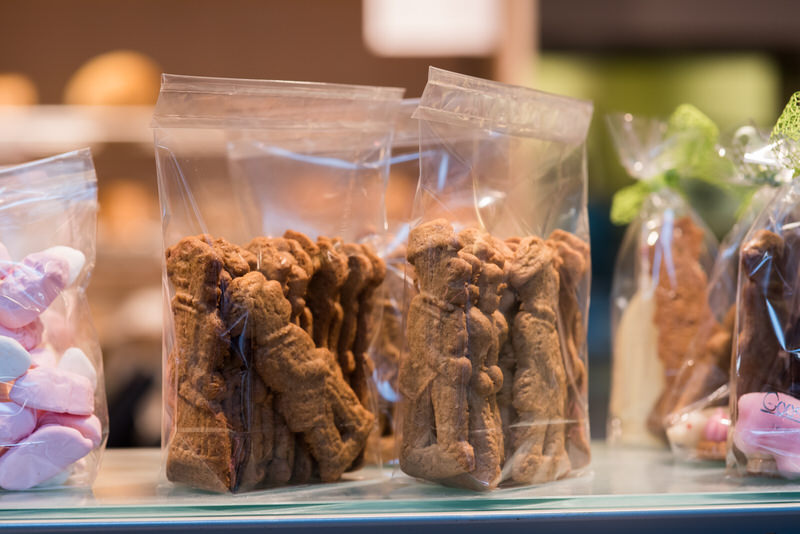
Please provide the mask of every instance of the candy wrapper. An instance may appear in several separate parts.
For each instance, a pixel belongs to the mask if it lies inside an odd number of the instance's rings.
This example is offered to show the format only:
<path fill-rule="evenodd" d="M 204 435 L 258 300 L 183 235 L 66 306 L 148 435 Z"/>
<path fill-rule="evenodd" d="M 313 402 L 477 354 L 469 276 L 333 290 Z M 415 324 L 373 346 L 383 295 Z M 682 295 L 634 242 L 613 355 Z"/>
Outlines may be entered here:
<path fill-rule="evenodd" d="M 800 183 L 796 178 L 800 163 L 800 93 L 795 93 L 780 118 L 771 136 L 772 145 L 750 156 L 751 160 L 773 165 L 795 179 L 782 187 L 756 219 L 745 238 L 740 251 L 740 267 L 738 283 L 737 316 L 731 377 L 731 402 L 732 428 L 728 443 L 727 465 L 741 474 L 800 478 L 800 366 L 796 357 L 800 343 L 798 291 L 800 266 Z"/>
<path fill-rule="evenodd" d="M 624 114 L 609 116 L 608 124 L 623 165 L 637 183 L 616 193 L 612 207 L 612 220 L 617 223 L 629 223 L 617 259 L 612 285 L 612 383 L 607 437 L 611 444 L 658 445 L 666 443 L 663 421 L 669 410 L 666 401 L 673 382 L 698 329 L 711 315 L 707 290 L 710 270 L 717 247 L 715 238 L 679 192 L 683 178 L 696 177 L 709 180 L 720 158 L 715 148 L 718 136 L 716 126 L 696 108 L 682 104 L 667 122 Z"/>
<path fill-rule="evenodd" d="M 700 325 L 664 403 L 668 413 L 664 423 L 671 449 L 677 458 L 685 460 L 724 460 L 726 455 L 726 441 L 730 424 L 729 401 L 729 377 L 731 366 L 732 341 L 736 314 L 736 296 L 739 267 L 739 249 L 754 220 L 765 206 L 775 195 L 777 189 L 787 178 L 780 169 L 749 160 L 752 154 L 762 150 L 769 145 L 767 133 L 761 132 L 751 126 L 739 128 L 728 146 L 722 149 L 731 163 L 729 182 L 747 197 L 740 212 L 737 222 L 722 241 L 709 278 L 708 296 L 711 313 Z"/>
<path fill-rule="evenodd" d="M 412 476 L 454 486 L 486 491 L 497 486 L 540 483 L 562 478 L 588 464 L 590 455 L 587 404 L 586 329 L 590 268 L 586 197 L 585 140 L 592 112 L 591 103 L 430 68 L 429 79 L 414 117 L 420 120 L 420 154 L 432 153 L 423 159 L 406 253 L 418 291 L 411 300 L 406 323 L 408 351 L 400 365 L 399 388 L 401 394 L 399 460 L 401 470 Z"/>
<path fill-rule="evenodd" d="M 165 472 L 167 480 L 215 492 L 237 492 L 290 483 L 337 480 L 362 462 L 368 438 L 375 430 L 377 405 L 368 350 L 375 337 L 379 292 L 387 266 L 376 253 L 385 224 L 384 195 L 394 118 L 403 90 L 377 87 L 165 76 L 154 117 L 156 152 L 165 244 L 164 447 Z"/>
<path fill-rule="evenodd" d="M 0 485 L 3 490 L 25 490 L 33 488 L 90 487 L 95 479 L 108 433 L 108 418 L 100 346 L 91 320 L 86 291 L 95 258 L 97 199 L 96 177 L 90 151 L 85 149 L 17 166 L 0 169 L 0 359 Z"/>

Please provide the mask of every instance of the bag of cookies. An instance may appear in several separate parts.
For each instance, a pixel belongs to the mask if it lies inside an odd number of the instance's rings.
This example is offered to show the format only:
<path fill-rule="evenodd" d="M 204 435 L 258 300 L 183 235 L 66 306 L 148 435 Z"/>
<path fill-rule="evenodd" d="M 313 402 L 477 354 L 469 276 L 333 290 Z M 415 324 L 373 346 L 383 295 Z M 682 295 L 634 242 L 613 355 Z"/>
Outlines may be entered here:
<path fill-rule="evenodd" d="M 786 182 L 786 174 L 774 166 L 751 160 L 752 156 L 767 147 L 769 134 L 758 130 L 752 126 L 745 126 L 738 129 L 723 151 L 731 163 L 728 184 L 744 197 L 737 221 L 722 241 L 709 277 L 707 292 L 711 314 L 700 324 L 664 402 L 665 410 L 669 412 L 664 423 L 671 449 L 676 458 L 687 460 L 725 460 L 727 433 L 730 424 L 729 403 L 729 378 L 731 366 L 732 341 L 736 314 L 736 296 L 739 267 L 739 250 L 745 237 L 756 217 L 775 194 L 778 186 Z"/>
<path fill-rule="evenodd" d="M 586 332 L 590 271 L 589 240 L 586 204 L 585 140 L 592 113 L 592 103 L 431 68 L 415 117 L 420 121 L 420 154 L 432 153 L 420 159 L 420 175 L 406 253 L 418 292 L 411 298 L 406 323 L 408 350 L 400 365 L 399 386 L 401 395 L 399 465 L 407 475 L 455 486 L 484 491 L 502 485 L 534 484 L 560 479 L 588 464 L 590 455 L 587 403 Z"/>
<path fill-rule="evenodd" d="M 611 291 L 612 377 L 607 439 L 610 444 L 646 445 L 667 445 L 663 421 L 668 412 L 665 401 L 673 381 L 698 328 L 711 314 L 707 295 L 708 278 L 717 249 L 716 239 L 681 193 L 683 180 L 696 178 L 710 180 L 721 160 L 716 147 L 719 133 L 714 123 L 693 106 L 683 104 L 666 121 L 623 114 L 609 116 L 607 122 L 623 166 L 637 182 L 617 192 L 613 200 L 611 218 L 617 224 L 629 223 L 617 256 Z"/>
<path fill-rule="evenodd" d="M 800 284 L 800 185 L 796 178 L 800 169 L 800 92 L 794 94 L 774 128 L 769 148 L 750 155 L 751 159 L 781 169 L 790 182 L 781 188 L 755 220 L 741 245 L 737 305 L 737 316 L 731 377 L 731 402 L 732 430 L 729 434 L 728 466 L 740 474 L 800 479 L 800 367 L 796 358 L 800 345 L 800 308 L 797 295 Z"/>
<path fill-rule="evenodd" d="M 84 149 L 20 165 L 0 169 L 0 342 L 2 353 L 0 368 L 0 488 L 4 490 L 24 490 L 35 488 L 91 487 L 96 476 L 108 433 L 108 418 L 100 344 L 92 323 L 86 292 L 95 259 L 97 204 L 97 182 L 90 150 Z"/>
<path fill-rule="evenodd" d="M 165 76 L 153 119 L 165 245 L 164 442 L 165 474 L 169 481 L 217 492 L 236 492 L 283 484 L 336 480 L 361 463 L 368 438 L 376 426 L 376 407 L 369 348 L 375 337 L 378 291 L 387 270 L 376 248 L 385 225 L 384 196 L 395 110 L 403 95 L 400 89 L 360 86 Z"/>

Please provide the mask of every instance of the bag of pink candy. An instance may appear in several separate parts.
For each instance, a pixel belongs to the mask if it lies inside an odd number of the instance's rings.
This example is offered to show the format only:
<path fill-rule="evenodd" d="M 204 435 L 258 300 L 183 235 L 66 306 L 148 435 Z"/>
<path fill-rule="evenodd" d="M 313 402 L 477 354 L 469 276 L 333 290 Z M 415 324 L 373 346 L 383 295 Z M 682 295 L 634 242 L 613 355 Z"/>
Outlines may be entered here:
<path fill-rule="evenodd" d="M 0 170 L 0 487 L 4 490 L 25 490 L 33 488 L 90 487 L 95 477 L 108 431 L 108 420 L 99 342 L 90 317 L 86 289 L 94 263 L 97 202 L 96 178 L 90 150 L 85 149 Z"/>

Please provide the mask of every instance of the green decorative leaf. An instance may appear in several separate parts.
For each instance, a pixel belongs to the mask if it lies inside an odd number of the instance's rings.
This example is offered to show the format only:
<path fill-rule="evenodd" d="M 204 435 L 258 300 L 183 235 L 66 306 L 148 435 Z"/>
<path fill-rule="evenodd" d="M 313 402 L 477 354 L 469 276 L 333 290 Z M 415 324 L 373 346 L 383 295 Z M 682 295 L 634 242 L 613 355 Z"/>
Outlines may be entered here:
<path fill-rule="evenodd" d="M 772 131 L 771 138 L 782 138 L 789 139 L 796 141 L 800 141 L 800 92 L 795 92 L 791 97 L 777 121 Z"/>
<path fill-rule="evenodd" d="M 668 123 L 667 135 L 674 135 L 689 131 L 695 131 L 699 133 L 698 138 L 713 143 L 715 143 L 719 136 L 719 130 L 715 123 L 706 115 L 693 105 L 684 103 L 678 106 L 673 112 L 669 118 Z"/>
<path fill-rule="evenodd" d="M 667 136 L 675 139 L 675 149 L 674 160 L 676 164 L 676 170 L 685 176 L 690 176 L 713 183 L 721 182 L 715 172 L 723 169 L 718 168 L 722 159 L 715 148 L 719 138 L 719 129 L 713 121 L 697 108 L 689 104 L 682 104 L 673 112 L 668 121 Z"/>

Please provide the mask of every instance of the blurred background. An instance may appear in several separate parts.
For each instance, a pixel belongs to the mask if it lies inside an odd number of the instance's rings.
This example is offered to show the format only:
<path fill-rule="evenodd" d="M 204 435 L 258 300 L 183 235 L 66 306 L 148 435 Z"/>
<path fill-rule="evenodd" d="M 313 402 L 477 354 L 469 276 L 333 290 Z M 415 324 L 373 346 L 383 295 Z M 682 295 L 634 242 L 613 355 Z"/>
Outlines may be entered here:
<path fill-rule="evenodd" d="M 726 132 L 749 121 L 769 128 L 793 91 L 800 89 L 800 34 L 795 27 L 800 5 L 789 0 L 500 0 L 225 0 L 135 0 L 0 0 L 0 165 L 9 165 L 90 145 L 93 150 L 99 182 L 100 205 L 97 266 L 90 290 L 90 300 L 103 347 L 111 421 L 110 446 L 154 446 L 160 441 L 161 289 L 161 233 L 150 120 L 162 72 L 211 76 L 318 81 L 405 87 L 407 97 L 419 96 L 426 82 L 428 65 L 595 101 L 595 113 L 588 144 L 593 276 L 589 337 L 591 423 L 593 438 L 604 437 L 608 398 L 610 361 L 608 299 L 615 255 L 624 228 L 612 226 L 608 218 L 611 194 L 630 181 L 619 164 L 603 122 L 604 114 L 615 111 L 665 116 L 679 103 L 690 102 L 705 112 Z M 698 190 L 695 201 L 706 221 L 720 237 L 730 226 L 736 206 L 715 201 L 713 191 Z"/>

